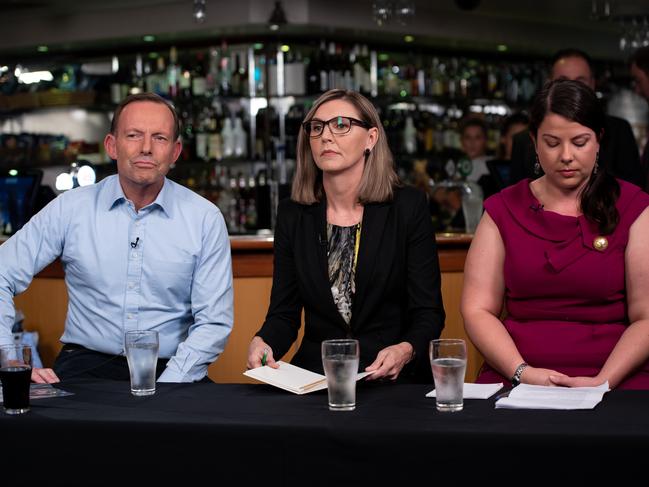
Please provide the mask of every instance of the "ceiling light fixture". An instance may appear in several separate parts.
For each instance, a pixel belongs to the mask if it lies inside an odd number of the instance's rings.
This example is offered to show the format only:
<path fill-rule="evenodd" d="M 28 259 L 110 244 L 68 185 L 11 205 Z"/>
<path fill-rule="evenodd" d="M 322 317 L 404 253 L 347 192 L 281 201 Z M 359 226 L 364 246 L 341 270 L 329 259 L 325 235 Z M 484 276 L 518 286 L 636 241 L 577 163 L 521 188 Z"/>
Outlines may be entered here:
<path fill-rule="evenodd" d="M 268 22 L 270 30 L 276 31 L 286 24 L 287 24 L 287 20 L 286 15 L 282 6 L 281 1 L 276 1 L 275 5 Z"/>
<path fill-rule="evenodd" d="M 406 25 L 414 18 L 415 12 L 415 2 L 412 0 L 374 0 L 372 4 L 372 15 L 375 22 L 378 26 L 383 26 L 394 22 L 401 25 Z"/>
<path fill-rule="evenodd" d="M 206 16 L 206 6 L 207 0 L 193 0 L 193 18 L 196 23 L 204 23 Z"/>

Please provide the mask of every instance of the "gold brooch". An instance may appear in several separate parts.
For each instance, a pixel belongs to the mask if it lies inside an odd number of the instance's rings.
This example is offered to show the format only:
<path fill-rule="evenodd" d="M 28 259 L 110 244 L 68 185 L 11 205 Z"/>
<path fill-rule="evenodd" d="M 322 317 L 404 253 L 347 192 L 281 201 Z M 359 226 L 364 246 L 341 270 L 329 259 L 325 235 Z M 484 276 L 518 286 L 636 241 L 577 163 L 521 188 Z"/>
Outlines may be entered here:
<path fill-rule="evenodd" d="M 597 236 L 593 241 L 593 246 L 596 250 L 600 251 L 604 251 L 608 246 L 608 242 L 607 238 L 602 236 Z"/>

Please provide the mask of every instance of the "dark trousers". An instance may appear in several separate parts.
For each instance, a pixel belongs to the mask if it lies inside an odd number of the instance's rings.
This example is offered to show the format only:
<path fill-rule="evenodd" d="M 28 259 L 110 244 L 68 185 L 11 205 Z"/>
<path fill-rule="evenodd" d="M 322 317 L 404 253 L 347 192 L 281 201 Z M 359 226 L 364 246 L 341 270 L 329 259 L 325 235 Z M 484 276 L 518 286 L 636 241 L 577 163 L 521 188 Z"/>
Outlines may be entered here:
<path fill-rule="evenodd" d="M 74 344 L 65 344 L 55 361 L 53 369 L 59 378 L 63 381 L 73 378 L 89 378 L 128 381 L 130 380 L 128 364 L 126 357 L 119 355 L 111 355 L 88 349 L 82 346 Z M 160 376 L 165 369 L 168 359 L 158 359 L 156 371 L 156 378 Z"/>

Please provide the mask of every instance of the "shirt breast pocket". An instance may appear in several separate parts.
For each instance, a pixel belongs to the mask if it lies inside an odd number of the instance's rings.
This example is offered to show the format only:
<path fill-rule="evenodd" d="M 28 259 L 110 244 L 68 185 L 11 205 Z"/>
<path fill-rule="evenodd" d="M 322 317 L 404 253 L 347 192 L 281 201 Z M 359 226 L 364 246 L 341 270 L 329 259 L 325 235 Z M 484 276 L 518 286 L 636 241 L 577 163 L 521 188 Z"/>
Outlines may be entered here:
<path fill-rule="evenodd" d="M 191 290 L 192 279 L 194 270 L 194 262 L 178 262 L 153 259 L 149 259 L 148 264 L 145 268 L 147 283 L 151 290 L 152 294 L 161 298 L 175 298 L 181 301 L 188 301 Z"/>

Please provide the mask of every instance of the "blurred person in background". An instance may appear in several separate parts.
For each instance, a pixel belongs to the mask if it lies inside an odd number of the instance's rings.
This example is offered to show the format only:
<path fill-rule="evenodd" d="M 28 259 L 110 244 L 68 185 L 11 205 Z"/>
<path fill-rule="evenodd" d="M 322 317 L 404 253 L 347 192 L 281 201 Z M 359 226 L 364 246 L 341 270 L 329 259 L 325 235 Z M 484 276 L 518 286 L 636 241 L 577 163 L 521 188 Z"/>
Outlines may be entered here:
<path fill-rule="evenodd" d="M 501 128 L 499 159 L 511 161 L 512 157 L 512 152 L 514 136 L 528 129 L 529 121 L 529 116 L 521 112 L 516 112 L 507 117 L 504 121 Z"/>
<path fill-rule="evenodd" d="M 630 62 L 630 69 L 631 75 L 634 81 L 634 86 L 636 93 L 643 97 L 649 104 L 649 47 L 642 47 L 635 51 L 631 57 Z M 649 192 L 649 136 L 642 152 L 641 160 L 642 172 L 642 187 Z"/>
<path fill-rule="evenodd" d="M 466 169 L 462 167 L 461 161 L 458 170 L 469 181 L 479 184 L 483 192 L 483 197 L 486 197 L 498 191 L 498 185 L 494 179 L 488 167 L 487 162 L 494 157 L 487 154 L 487 149 L 488 133 L 486 123 L 480 118 L 469 116 L 460 123 L 460 140 L 462 150 L 470 161 L 470 168 Z"/>
<path fill-rule="evenodd" d="M 630 125 L 626 120 L 606 114 L 604 128 L 606 135 L 603 139 L 603 144 L 600 151 L 600 160 L 605 160 L 610 173 L 614 176 L 639 186 L 643 187 L 643 179 L 637 143 Z M 577 49 L 564 49 L 559 51 L 552 57 L 549 80 L 566 79 L 578 81 L 595 90 L 596 81 L 591 58 L 587 53 Z M 528 131 L 516 135 L 513 142 L 510 184 L 513 184 L 525 178 L 539 178 L 542 174 L 542 168 L 537 164 L 533 140 Z"/>

